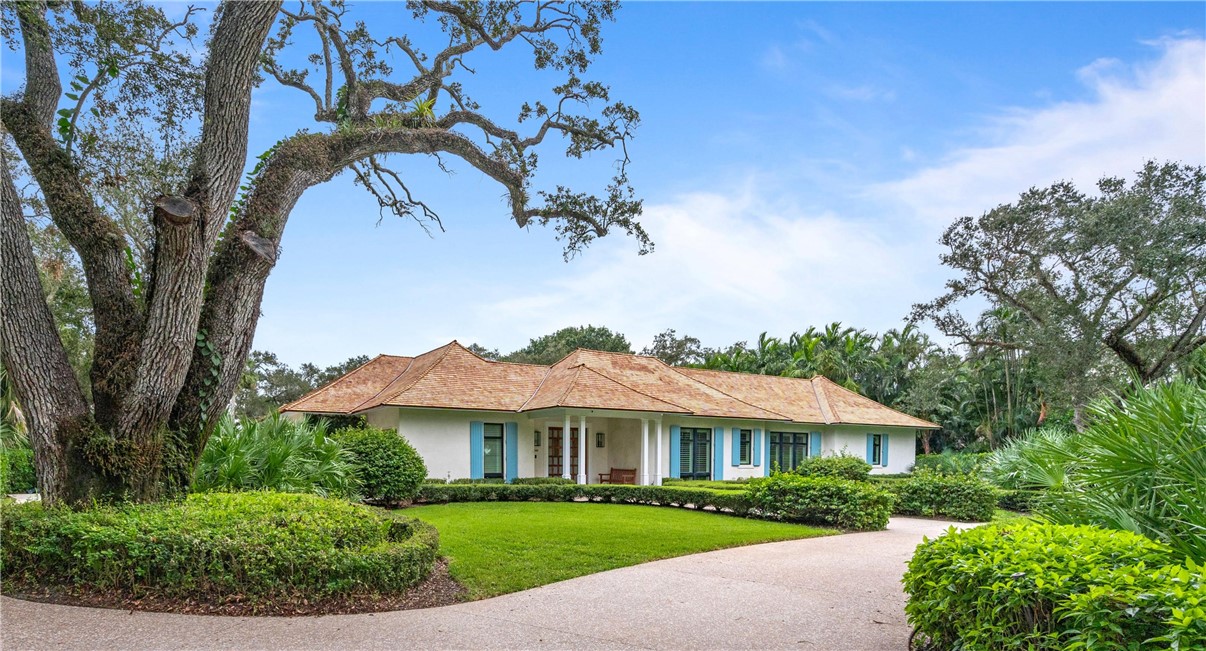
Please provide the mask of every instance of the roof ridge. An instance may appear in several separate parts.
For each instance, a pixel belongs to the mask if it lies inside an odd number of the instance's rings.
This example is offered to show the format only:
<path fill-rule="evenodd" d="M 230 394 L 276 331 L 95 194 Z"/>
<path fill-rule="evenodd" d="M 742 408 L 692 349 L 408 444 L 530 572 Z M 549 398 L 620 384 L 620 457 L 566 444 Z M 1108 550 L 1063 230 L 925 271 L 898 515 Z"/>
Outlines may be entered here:
<path fill-rule="evenodd" d="M 323 392 L 332 387 L 339 381 L 356 373 L 362 370 L 368 366 L 373 362 L 383 357 L 396 357 L 403 358 L 406 356 L 394 356 L 383 354 L 379 354 L 367 362 L 355 368 L 308 392 L 296 399 L 279 407 L 277 412 L 283 412 L 288 408 L 304 400 Z"/>
<path fill-rule="evenodd" d="M 817 400 L 822 417 L 826 419 L 826 424 L 831 424 L 840 423 L 840 418 L 829 401 L 823 390 L 818 390 L 817 383 L 818 378 L 828 380 L 822 375 L 815 375 L 809 381 L 810 385 Z"/>
<path fill-rule="evenodd" d="M 899 410 L 882 403 L 860 393 L 851 390 L 835 382 L 824 376 L 819 375 L 817 378 L 823 379 L 838 389 L 862 399 L 870 401 L 881 407 L 906 417 L 926 423 L 929 425 L 938 426 L 937 424 Z"/>
<path fill-rule="evenodd" d="M 560 406 L 563 401 L 573 388 L 584 365 L 580 364 L 574 368 L 575 372 L 573 379 L 568 382 L 565 391 L 552 403 L 554 405 Z"/>
<path fill-rule="evenodd" d="M 459 347 L 482 361 L 492 364 L 503 364 L 521 366 L 529 366 L 546 368 L 551 368 L 550 366 L 546 365 L 521 362 L 514 362 L 510 361 L 489 359 L 482 356 L 462 345 L 456 340 L 450 343 L 456 343 Z"/>
<path fill-rule="evenodd" d="M 443 351 L 434 362 L 411 382 L 407 385 L 391 395 L 385 398 L 383 401 L 393 400 L 409 389 L 413 387 L 437 366 L 448 354 L 454 344 L 460 348 L 459 344 L 454 340 L 443 347 Z"/>
<path fill-rule="evenodd" d="M 672 366 L 657 358 L 653 358 L 676 374 L 686 379 L 691 382 L 699 384 L 719 393 L 731 399 L 746 405 L 770 414 L 774 414 L 787 421 L 794 422 L 791 417 L 780 413 L 763 406 L 748 402 L 730 394 L 718 388 L 692 377 L 681 371 L 676 367 Z M 740 374 L 743 375 L 762 375 L 760 374 Z"/>
<path fill-rule="evenodd" d="M 658 397 L 635 388 L 628 385 L 598 370 L 582 365 L 582 367 L 618 385 L 636 393 L 659 402 L 683 409 L 690 415 L 696 412 L 684 406 L 663 398 Z"/>
<path fill-rule="evenodd" d="M 552 372 L 552 367 L 546 367 L 546 371 L 540 382 L 529 397 L 516 411 L 518 413 L 523 412 L 529 403 L 538 395 L 540 390 Z"/>
<path fill-rule="evenodd" d="M 416 357 L 411 357 L 406 367 L 404 368 L 391 379 L 377 392 L 372 396 L 358 404 L 351 410 L 347 413 L 352 414 L 361 410 L 365 405 L 378 400 L 382 393 L 399 378 L 403 376 L 413 365 Z"/>

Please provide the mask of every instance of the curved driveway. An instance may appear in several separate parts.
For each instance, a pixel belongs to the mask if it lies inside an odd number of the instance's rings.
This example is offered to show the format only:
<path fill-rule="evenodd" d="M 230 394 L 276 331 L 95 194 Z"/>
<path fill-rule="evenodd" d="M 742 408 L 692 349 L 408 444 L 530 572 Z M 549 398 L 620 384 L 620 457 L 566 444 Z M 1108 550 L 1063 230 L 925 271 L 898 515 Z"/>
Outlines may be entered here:
<path fill-rule="evenodd" d="M 951 523 L 894 517 L 888 530 L 758 545 L 674 558 L 600 573 L 486 600 L 436 608 L 371 614 L 289 618 L 250 618 L 182 615 L 68 607 L 0 598 L 0 646 L 4 649 L 422 649 L 772 649 L 859 650 L 906 649 L 909 631 L 903 611 L 905 599 L 900 583 L 905 564 L 922 537 L 940 535 Z"/>

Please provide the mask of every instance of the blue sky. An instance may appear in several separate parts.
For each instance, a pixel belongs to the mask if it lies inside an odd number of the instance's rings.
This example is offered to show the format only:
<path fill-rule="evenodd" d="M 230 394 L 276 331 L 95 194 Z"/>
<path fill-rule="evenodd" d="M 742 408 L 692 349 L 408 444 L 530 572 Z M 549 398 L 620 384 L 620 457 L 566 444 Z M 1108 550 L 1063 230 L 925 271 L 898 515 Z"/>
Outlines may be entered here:
<path fill-rule="evenodd" d="M 560 327 L 590 323 L 624 332 L 638 350 L 666 327 L 696 336 L 712 347 L 755 338 L 763 329 L 781 335 L 835 320 L 876 331 L 900 326 L 911 305 L 938 295 L 948 275 L 938 262 L 937 237 L 955 217 L 984 212 L 1030 187 L 1070 178 L 1086 188 L 1103 175 L 1128 175 L 1150 157 L 1206 165 L 1206 3 L 821 4 L 629 3 L 604 31 L 604 53 L 588 73 L 642 112 L 642 124 L 631 146 L 631 179 L 646 203 L 644 223 L 658 247 L 641 258 L 633 242 L 613 234 L 567 264 L 550 230 L 518 228 L 507 219 L 501 188 L 464 164 L 447 178 L 427 158 L 397 159 L 417 195 L 441 213 L 447 231 L 428 237 L 417 225 L 386 216 L 379 225 L 375 202 L 343 176 L 304 195 L 289 221 L 280 261 L 269 281 L 255 345 L 291 362 L 334 363 L 358 354 L 416 354 L 455 339 L 509 351 Z M 510 124 L 521 101 L 547 97 L 558 76 L 534 72 L 517 49 L 472 58 L 479 75 L 461 79 L 489 116 Z M 253 96 L 252 147 L 256 152 L 309 123 L 313 105 L 301 93 L 267 83 Z M 542 150 L 539 186 L 567 182 L 579 189 L 601 190 L 615 158 L 608 152 L 584 161 L 566 161 L 553 141 Z M 369 3 L 352 6 L 376 34 L 415 32 L 409 17 L 397 4 Z"/>

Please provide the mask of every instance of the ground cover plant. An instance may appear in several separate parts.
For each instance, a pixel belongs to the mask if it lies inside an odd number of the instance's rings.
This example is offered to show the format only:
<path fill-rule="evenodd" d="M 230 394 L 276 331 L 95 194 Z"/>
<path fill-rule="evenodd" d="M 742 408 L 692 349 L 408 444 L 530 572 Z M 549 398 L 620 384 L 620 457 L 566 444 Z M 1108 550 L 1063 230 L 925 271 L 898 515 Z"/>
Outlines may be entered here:
<path fill-rule="evenodd" d="M 333 436 L 349 454 L 360 493 L 366 501 L 374 503 L 391 503 L 410 500 L 414 498 L 427 474 L 427 468 L 422 458 L 406 439 L 396 431 L 369 427 L 342 429 Z"/>
<path fill-rule="evenodd" d="M 366 593 L 388 595 L 402 592 L 430 575 L 437 554 L 438 535 L 432 526 L 406 517 L 388 518 L 364 506 L 311 495 L 262 492 L 195 494 L 178 503 L 103 507 L 80 511 L 34 503 L 1 506 L 3 543 L 0 567 L 6 591 L 52 587 L 126 595 L 136 599 L 165 597 L 209 603 L 231 600 L 277 605 Z"/>
<path fill-rule="evenodd" d="M 1017 520 L 961 531 L 955 530 L 919 546 L 903 579 L 909 598 L 905 611 L 916 631 L 916 648 L 977 650 L 1028 649 L 1036 651 L 1074 649 L 1199 649 L 1206 645 L 1206 589 L 1202 566 L 1184 560 L 1168 547 L 1137 534 L 1085 526 L 1057 525 Z"/>
<path fill-rule="evenodd" d="M 574 577 L 659 559 L 749 544 L 814 537 L 836 532 L 799 525 L 722 517 L 694 511 L 630 505 L 572 503 L 509 502 L 505 503 L 457 503 L 412 507 L 400 512 L 436 526 L 441 533 L 441 554 L 449 559 L 449 573 L 466 587 L 474 599 L 526 589 Z"/>
<path fill-rule="evenodd" d="M 330 437 L 323 423 L 291 422 L 275 414 L 260 421 L 245 420 L 237 422 L 226 416 L 220 421 L 202 454 L 195 473 L 194 488 L 197 492 L 218 491 L 265 490 L 349 497 L 355 494 L 358 487 L 352 464 L 353 458 L 338 441 Z"/>

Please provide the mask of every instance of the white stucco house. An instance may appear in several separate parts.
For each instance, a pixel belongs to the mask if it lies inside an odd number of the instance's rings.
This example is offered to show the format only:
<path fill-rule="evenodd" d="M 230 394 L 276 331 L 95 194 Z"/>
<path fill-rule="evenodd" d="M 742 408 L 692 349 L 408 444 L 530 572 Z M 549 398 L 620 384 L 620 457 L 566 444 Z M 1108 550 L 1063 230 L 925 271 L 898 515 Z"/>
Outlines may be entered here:
<path fill-rule="evenodd" d="M 415 357 L 381 356 L 280 409 L 285 415 L 363 415 L 371 426 L 398 430 L 425 459 L 431 478 L 473 478 L 563 477 L 594 484 L 613 469 L 635 470 L 635 483 L 659 485 L 663 478 L 734 479 L 768 475 L 774 466 L 792 470 L 802 458 L 842 451 L 865 457 L 876 473 L 905 472 L 913 465 L 917 432 L 939 426 L 901 413 L 822 378 L 802 379 L 672 367 L 653 357 L 578 350 L 551 366 L 486 361 L 454 342 Z"/>

